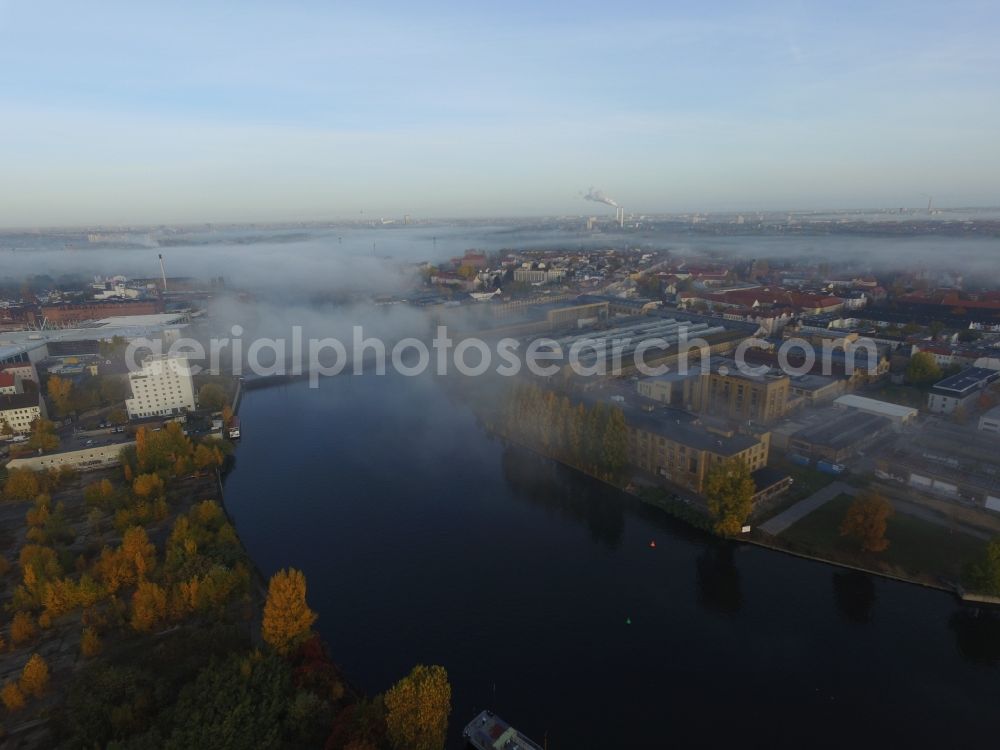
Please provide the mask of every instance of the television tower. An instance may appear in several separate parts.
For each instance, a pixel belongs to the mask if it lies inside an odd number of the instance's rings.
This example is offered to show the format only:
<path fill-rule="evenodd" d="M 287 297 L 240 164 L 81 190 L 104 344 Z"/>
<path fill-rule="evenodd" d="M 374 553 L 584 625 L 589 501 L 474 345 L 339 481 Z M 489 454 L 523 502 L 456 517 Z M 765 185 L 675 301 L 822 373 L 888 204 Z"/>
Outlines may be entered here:
<path fill-rule="evenodd" d="M 167 291 L 167 279 L 165 274 L 165 270 L 163 257 L 161 252 L 158 256 L 161 269 L 161 273 L 164 295 Z"/>

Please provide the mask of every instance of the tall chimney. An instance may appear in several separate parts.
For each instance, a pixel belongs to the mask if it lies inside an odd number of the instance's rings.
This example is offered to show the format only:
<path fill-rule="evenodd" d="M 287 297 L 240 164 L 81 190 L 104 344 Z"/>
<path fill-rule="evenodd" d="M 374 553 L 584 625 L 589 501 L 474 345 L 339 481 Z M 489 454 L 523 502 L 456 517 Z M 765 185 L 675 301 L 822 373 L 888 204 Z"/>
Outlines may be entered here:
<path fill-rule="evenodd" d="M 166 279 L 164 263 L 162 254 L 158 254 L 158 256 L 161 268 L 161 272 L 163 287 L 163 291 L 165 295 L 167 288 L 167 279 Z"/>

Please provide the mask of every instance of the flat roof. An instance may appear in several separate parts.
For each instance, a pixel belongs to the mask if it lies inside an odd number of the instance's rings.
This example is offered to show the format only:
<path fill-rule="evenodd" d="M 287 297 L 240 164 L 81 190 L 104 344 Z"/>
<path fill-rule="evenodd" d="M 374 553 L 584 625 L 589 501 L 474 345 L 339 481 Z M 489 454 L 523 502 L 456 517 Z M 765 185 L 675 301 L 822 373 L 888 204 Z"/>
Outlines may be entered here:
<path fill-rule="evenodd" d="M 693 418 L 686 421 L 679 414 L 687 414 L 676 410 L 660 412 L 648 412 L 624 406 L 623 410 L 628 425 L 663 437 L 686 446 L 720 455 L 730 456 L 738 454 L 758 444 L 758 439 L 748 435 L 736 434 L 730 437 L 709 432 L 704 428 L 693 424 Z"/>
<path fill-rule="evenodd" d="M 853 394 L 846 394 L 835 399 L 834 404 L 859 409 L 878 412 L 889 416 L 901 418 L 911 418 L 917 415 L 918 410 L 914 408 Z"/>
<path fill-rule="evenodd" d="M 841 448 L 846 447 L 868 436 L 889 426 L 891 422 L 887 417 L 868 413 L 849 412 L 830 422 L 824 422 L 818 425 L 806 429 L 792 436 L 792 440 L 800 440 L 816 445 L 833 448 Z"/>
<path fill-rule="evenodd" d="M 791 387 L 807 390 L 817 390 L 836 383 L 836 378 L 812 374 L 805 374 L 797 376 L 790 377 Z"/>
<path fill-rule="evenodd" d="M 940 381 L 933 386 L 934 391 L 949 391 L 953 393 L 964 393 L 979 387 L 984 383 L 997 379 L 1000 375 L 1000 371 L 978 367 L 969 367 L 954 375 Z"/>

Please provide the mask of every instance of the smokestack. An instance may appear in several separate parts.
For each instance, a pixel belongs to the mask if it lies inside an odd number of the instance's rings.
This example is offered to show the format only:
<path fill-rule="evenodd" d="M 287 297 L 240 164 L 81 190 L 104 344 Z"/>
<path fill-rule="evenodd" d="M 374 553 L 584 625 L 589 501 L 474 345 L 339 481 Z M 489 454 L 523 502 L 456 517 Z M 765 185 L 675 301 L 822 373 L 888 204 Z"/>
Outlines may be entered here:
<path fill-rule="evenodd" d="M 158 254 L 159 261 L 161 268 L 161 272 L 163 287 L 164 295 L 167 291 L 167 279 L 166 279 L 164 263 L 162 254 Z"/>
<path fill-rule="evenodd" d="M 624 218 L 625 216 L 624 207 L 619 207 L 618 211 L 619 213 L 619 224 L 622 229 L 624 225 Z"/>

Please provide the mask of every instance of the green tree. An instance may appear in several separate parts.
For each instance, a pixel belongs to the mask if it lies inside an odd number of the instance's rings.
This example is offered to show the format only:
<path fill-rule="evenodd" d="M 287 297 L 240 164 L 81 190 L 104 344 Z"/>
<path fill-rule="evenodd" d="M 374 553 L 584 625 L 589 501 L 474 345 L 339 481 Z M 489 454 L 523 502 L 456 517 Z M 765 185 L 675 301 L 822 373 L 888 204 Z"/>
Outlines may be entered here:
<path fill-rule="evenodd" d="M 308 606 L 306 599 L 306 582 L 304 574 L 297 569 L 279 570 L 270 580 L 263 614 L 262 635 L 265 642 L 281 654 L 287 654 L 308 636 L 317 616 Z"/>
<path fill-rule="evenodd" d="M 941 370 L 936 360 L 932 354 L 928 352 L 917 352 L 913 354 L 907 367 L 906 374 L 907 381 L 915 385 L 927 385 L 938 381 L 941 377 Z"/>
<path fill-rule="evenodd" d="M 451 707 L 451 689 L 446 671 L 443 667 L 418 665 L 385 694 L 386 724 L 390 741 L 396 750 L 441 750 L 444 746 Z"/>
<path fill-rule="evenodd" d="M 227 398 L 225 390 L 217 384 L 213 383 L 202 385 L 198 392 L 198 403 L 201 408 L 213 411 L 219 411 L 227 404 Z"/>
<path fill-rule="evenodd" d="M 99 378 L 99 391 L 101 400 L 107 404 L 114 404 L 123 402 L 130 394 L 130 389 L 126 380 L 118 376 L 106 375 Z"/>
<path fill-rule="evenodd" d="M 858 541 L 862 550 L 868 552 L 881 552 L 888 548 L 889 542 L 885 537 L 888 519 L 893 515 L 893 507 L 886 498 L 874 491 L 861 492 L 851 504 L 839 529 L 840 535 L 853 538 Z"/>
<path fill-rule="evenodd" d="M 740 458 L 732 458 L 713 464 L 707 472 L 705 480 L 705 492 L 709 510 L 713 518 L 713 528 L 716 533 L 725 536 L 734 536 L 740 533 L 752 507 L 752 500 L 755 487 L 748 464 Z"/>
<path fill-rule="evenodd" d="M 1000 536 L 996 536 L 987 546 L 981 558 L 967 565 L 963 572 L 963 581 L 968 588 L 977 592 L 994 596 L 1000 596 Z"/>
<path fill-rule="evenodd" d="M 214 661 L 201 671 L 195 681 L 182 689 L 174 713 L 178 718 L 169 737 L 161 746 L 169 750 L 187 750 L 191 748 L 212 748 L 216 750 L 241 750 L 245 748 L 278 748 L 283 746 L 283 729 L 293 693 L 289 666 L 277 656 L 256 654 L 246 656 L 234 655 L 224 661 Z"/>
<path fill-rule="evenodd" d="M 602 451 L 603 455 L 603 464 L 610 476 L 616 476 L 624 469 L 627 458 L 627 428 L 624 414 L 620 408 L 612 408 L 609 412 L 604 431 Z"/>

